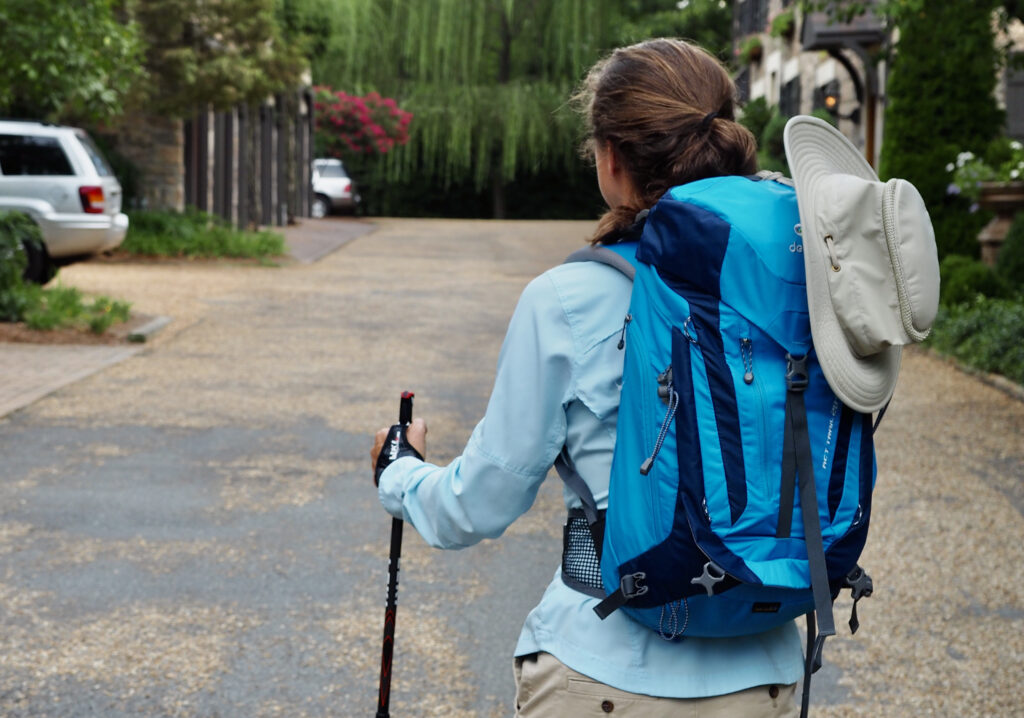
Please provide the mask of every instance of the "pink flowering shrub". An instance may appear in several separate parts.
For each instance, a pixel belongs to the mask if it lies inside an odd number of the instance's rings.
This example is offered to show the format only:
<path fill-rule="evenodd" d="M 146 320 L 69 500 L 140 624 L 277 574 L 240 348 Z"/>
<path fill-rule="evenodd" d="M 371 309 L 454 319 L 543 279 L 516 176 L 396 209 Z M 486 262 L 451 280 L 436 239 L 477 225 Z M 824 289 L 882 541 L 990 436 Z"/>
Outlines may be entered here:
<path fill-rule="evenodd" d="M 412 114 L 399 108 L 394 99 L 381 97 L 378 93 L 372 92 L 364 96 L 356 96 L 322 86 L 316 88 L 315 105 L 317 131 L 327 153 L 337 157 L 356 155 L 383 155 L 398 145 L 404 145 L 408 140 L 408 127 L 412 118 Z"/>

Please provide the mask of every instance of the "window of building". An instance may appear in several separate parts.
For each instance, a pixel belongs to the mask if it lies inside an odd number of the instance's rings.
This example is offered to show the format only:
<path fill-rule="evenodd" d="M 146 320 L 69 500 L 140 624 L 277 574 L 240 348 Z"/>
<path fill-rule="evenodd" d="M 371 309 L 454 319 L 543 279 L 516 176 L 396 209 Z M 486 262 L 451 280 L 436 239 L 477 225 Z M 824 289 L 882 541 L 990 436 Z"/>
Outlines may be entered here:
<path fill-rule="evenodd" d="M 780 92 L 780 96 L 779 107 L 780 113 L 788 117 L 800 114 L 801 90 L 800 77 L 796 76 L 782 85 Z"/>
<path fill-rule="evenodd" d="M 766 27 L 768 15 L 768 0 L 740 0 L 737 7 L 738 17 L 738 30 L 740 36 L 763 32 Z"/>

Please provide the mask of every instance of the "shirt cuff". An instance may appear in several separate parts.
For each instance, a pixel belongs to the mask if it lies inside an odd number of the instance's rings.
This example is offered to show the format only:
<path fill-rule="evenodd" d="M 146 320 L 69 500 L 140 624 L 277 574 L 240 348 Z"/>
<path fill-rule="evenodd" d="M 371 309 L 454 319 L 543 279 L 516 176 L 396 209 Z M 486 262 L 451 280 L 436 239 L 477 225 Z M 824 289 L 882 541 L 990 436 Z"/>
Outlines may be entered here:
<path fill-rule="evenodd" d="M 403 501 L 405 492 L 405 480 L 416 466 L 424 463 L 411 455 L 396 460 L 386 467 L 379 478 L 378 493 L 379 499 L 386 511 L 396 518 L 404 519 Z"/>

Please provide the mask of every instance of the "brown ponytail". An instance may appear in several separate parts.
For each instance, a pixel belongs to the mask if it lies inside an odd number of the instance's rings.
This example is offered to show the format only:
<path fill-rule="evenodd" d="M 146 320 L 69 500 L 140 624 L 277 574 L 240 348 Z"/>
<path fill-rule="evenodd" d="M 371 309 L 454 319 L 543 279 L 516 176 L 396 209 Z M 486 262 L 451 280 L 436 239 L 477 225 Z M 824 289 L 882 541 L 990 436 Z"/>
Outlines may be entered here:
<path fill-rule="evenodd" d="M 756 143 L 750 132 L 735 121 L 735 87 L 723 65 L 707 51 L 679 39 L 657 39 L 618 49 L 594 66 L 573 99 L 585 118 L 588 137 L 583 147 L 584 154 L 592 158 L 595 143 L 611 143 L 637 191 L 636 206 L 611 207 L 601 218 L 591 242 L 597 243 L 632 225 L 637 213 L 652 206 L 671 187 L 707 177 L 739 174 L 746 175 L 756 173 Z"/>

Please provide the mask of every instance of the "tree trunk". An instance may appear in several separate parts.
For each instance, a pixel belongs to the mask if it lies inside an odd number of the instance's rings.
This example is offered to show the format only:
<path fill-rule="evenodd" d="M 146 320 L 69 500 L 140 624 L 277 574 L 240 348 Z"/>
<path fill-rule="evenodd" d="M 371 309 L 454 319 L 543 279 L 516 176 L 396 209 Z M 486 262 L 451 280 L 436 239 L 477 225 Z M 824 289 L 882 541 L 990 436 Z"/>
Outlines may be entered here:
<path fill-rule="evenodd" d="M 492 219 L 506 219 L 506 208 L 505 183 L 502 175 L 499 157 L 499 163 L 493 166 L 491 174 L 492 196 Z"/>

